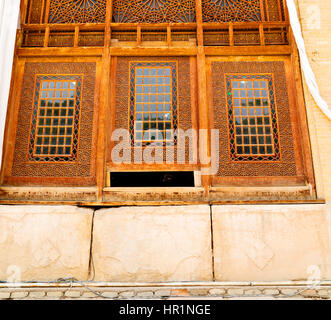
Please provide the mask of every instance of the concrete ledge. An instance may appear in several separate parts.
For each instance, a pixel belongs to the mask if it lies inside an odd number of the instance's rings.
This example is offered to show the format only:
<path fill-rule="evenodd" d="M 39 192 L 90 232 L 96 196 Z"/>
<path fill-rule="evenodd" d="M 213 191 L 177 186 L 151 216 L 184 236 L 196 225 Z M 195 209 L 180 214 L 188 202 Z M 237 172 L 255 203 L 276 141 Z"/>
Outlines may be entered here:
<path fill-rule="evenodd" d="M 210 282 L 203 286 L 189 286 L 185 283 L 180 286 L 174 286 L 169 282 L 167 286 L 161 287 L 156 285 L 152 285 L 148 287 L 136 285 L 130 286 L 97 286 L 93 285 L 89 282 L 82 282 L 80 286 L 72 286 L 51 287 L 47 286 L 39 287 L 28 286 L 12 288 L 0 288 L 0 300 L 69 300 L 73 299 L 78 300 L 103 299 L 110 300 L 142 299 L 165 300 L 181 299 L 190 300 L 200 299 L 209 300 L 243 300 L 257 299 L 278 300 L 293 299 L 298 300 L 305 299 L 314 300 L 331 299 L 331 286 L 318 286 L 314 287 L 304 286 L 284 286 L 280 285 L 276 286 L 252 286 L 230 285 L 220 286 Z"/>
<path fill-rule="evenodd" d="M 79 208 L 72 206 L 0 206 L 0 280 L 7 281 L 47 281 L 54 280 L 61 277 L 73 277 L 83 280 L 87 280 L 89 260 L 91 231 L 93 210 Z"/>
<path fill-rule="evenodd" d="M 156 201 L 160 202 L 169 201 L 179 201 L 183 202 L 188 201 L 204 201 L 204 189 L 200 187 L 183 187 L 173 188 L 161 187 L 157 187 L 149 188 L 151 187 L 127 188 L 118 188 L 110 187 L 103 189 L 103 201 L 123 201 L 127 202 L 134 201 L 141 201 L 145 202 L 150 201 Z"/>
<path fill-rule="evenodd" d="M 212 273 L 211 231 L 210 220 L 210 207 L 206 205 L 198 205 L 196 206 L 146 207 L 127 207 L 97 210 L 95 214 L 92 251 L 95 270 L 95 281 L 149 281 L 212 281 Z"/>
<path fill-rule="evenodd" d="M 95 187 L 34 187 L 33 186 L 27 187 L 0 187 L 0 200 L 7 200 L 40 201 L 80 201 L 84 198 L 84 201 L 92 201 L 96 200 L 97 196 L 97 188 Z"/>
<path fill-rule="evenodd" d="M 212 206 L 215 281 L 278 281 L 315 279 L 326 280 L 331 279 L 331 205 L 321 205 L 244 205 Z"/>
<path fill-rule="evenodd" d="M 244 201 L 265 200 L 269 201 L 290 200 L 314 200 L 314 198 L 311 185 L 306 185 L 304 186 L 286 186 L 276 187 L 272 186 L 264 187 L 256 187 L 258 186 L 250 187 L 234 186 L 230 187 L 226 186 L 220 187 L 210 187 L 210 199 L 213 201 L 228 201 L 239 200 Z"/>

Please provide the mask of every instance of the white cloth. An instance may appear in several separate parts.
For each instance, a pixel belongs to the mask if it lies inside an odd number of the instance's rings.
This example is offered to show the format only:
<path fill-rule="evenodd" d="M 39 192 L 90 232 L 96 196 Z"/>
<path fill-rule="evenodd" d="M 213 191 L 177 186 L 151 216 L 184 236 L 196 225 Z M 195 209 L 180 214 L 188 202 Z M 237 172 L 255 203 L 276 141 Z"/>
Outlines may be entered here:
<path fill-rule="evenodd" d="M 298 49 L 300 57 L 301 65 L 308 88 L 316 103 L 323 113 L 331 120 L 331 111 L 328 106 L 327 102 L 321 97 L 315 76 L 310 65 L 307 55 L 303 38 L 302 33 L 301 27 L 298 16 L 295 4 L 293 0 L 287 0 L 287 5 L 289 13 L 290 22 L 296 42 Z"/>
<path fill-rule="evenodd" d="M 20 5 L 20 0 L 0 0 L 0 167 L 2 160 L 2 154 L 5 125 L 8 99 L 10 87 L 12 69 L 14 52 L 19 15 Z"/>

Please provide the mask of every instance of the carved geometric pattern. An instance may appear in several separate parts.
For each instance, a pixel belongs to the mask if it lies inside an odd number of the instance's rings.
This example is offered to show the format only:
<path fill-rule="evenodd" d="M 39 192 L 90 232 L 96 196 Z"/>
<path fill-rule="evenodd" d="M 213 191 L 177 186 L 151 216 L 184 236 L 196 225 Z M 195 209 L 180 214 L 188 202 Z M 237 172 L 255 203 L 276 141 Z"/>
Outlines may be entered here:
<path fill-rule="evenodd" d="M 119 23 L 133 23 L 137 22 L 154 23 L 162 23 L 166 22 L 183 23 L 194 22 L 196 18 L 195 15 L 195 0 L 168 0 L 166 1 L 162 0 L 113 0 L 113 21 Z"/>
<path fill-rule="evenodd" d="M 164 145 L 177 144 L 178 115 L 177 106 L 177 62 L 132 62 L 130 65 L 130 115 L 129 128 L 131 143 L 132 146 L 145 146 L 154 140 L 160 140 L 155 142 L 156 145 Z M 162 142 L 159 138 L 163 134 Z"/>
<path fill-rule="evenodd" d="M 49 17 L 49 23 L 101 23 L 105 22 L 106 8 L 106 0 L 50 0 Z"/>
<path fill-rule="evenodd" d="M 31 126 L 29 149 L 29 161 L 76 161 L 78 154 L 79 129 L 81 104 L 82 76 L 76 75 L 55 76 L 47 75 L 36 75 L 36 81 L 34 103 Z"/>
<path fill-rule="evenodd" d="M 263 8 L 260 8 L 260 0 L 202 0 L 202 6 L 203 22 L 234 22 L 261 21 L 261 12 Z"/>
<path fill-rule="evenodd" d="M 229 132 L 230 154 L 231 161 L 280 161 L 280 147 L 277 115 L 275 103 L 273 79 L 272 74 L 248 75 L 236 74 L 226 75 L 227 104 Z"/>
<path fill-rule="evenodd" d="M 90 185 L 95 185 L 95 160 L 97 135 L 95 133 L 97 129 L 97 108 L 95 92 L 96 84 L 96 62 L 79 62 L 73 60 L 65 62 L 27 62 L 24 66 L 24 73 L 16 119 L 17 123 L 15 137 L 15 149 L 11 167 L 11 171 L 6 179 L 7 183 L 22 184 L 27 183 L 37 185 Z M 80 76 L 82 83 L 82 89 L 80 92 L 80 106 L 78 144 L 78 149 L 76 161 L 64 160 L 64 155 L 57 161 L 53 160 L 43 161 L 30 160 L 29 155 L 31 135 L 31 123 L 36 115 L 34 112 L 35 108 L 36 77 L 39 75 L 57 77 L 63 79 L 63 77 Z M 45 109 L 52 109 L 52 114 L 44 118 L 57 118 L 57 103 L 50 108 Z M 65 115 L 66 119 L 65 127 L 69 126 L 67 119 L 71 118 L 70 101 Z M 64 84 L 67 80 L 61 80 L 61 98 L 65 98 L 64 93 L 66 89 Z M 60 131 L 62 126 L 60 122 L 57 133 L 57 139 L 62 135 Z M 56 140 L 57 147 L 63 142 Z M 65 109 L 63 100 L 62 105 L 59 109 Z M 47 90 L 54 85 L 48 84 Z M 60 112 L 58 118 L 62 119 Z M 79 82 L 78 78 L 73 81 Z M 52 81 L 42 80 L 49 83 Z M 45 134 L 49 133 L 45 129 Z M 70 97 L 70 88 L 68 91 Z M 56 122 L 50 126 L 56 125 Z"/>

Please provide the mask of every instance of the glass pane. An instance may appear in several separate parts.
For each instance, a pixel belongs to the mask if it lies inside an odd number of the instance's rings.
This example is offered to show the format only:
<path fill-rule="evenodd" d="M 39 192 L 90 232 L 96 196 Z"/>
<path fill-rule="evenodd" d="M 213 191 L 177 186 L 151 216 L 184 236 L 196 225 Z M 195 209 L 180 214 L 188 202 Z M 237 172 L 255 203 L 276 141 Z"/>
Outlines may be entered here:
<path fill-rule="evenodd" d="M 232 80 L 232 96 L 233 109 L 235 141 L 238 146 L 236 149 L 237 154 L 245 155 L 258 155 L 273 154 L 273 138 L 271 134 L 270 119 L 270 108 L 268 96 L 267 80 Z"/>

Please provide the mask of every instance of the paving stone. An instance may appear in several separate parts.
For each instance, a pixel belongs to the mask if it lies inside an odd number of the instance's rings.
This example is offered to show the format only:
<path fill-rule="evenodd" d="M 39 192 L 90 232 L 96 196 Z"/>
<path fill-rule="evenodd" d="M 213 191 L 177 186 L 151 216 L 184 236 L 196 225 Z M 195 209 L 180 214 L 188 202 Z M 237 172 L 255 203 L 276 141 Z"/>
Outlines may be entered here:
<path fill-rule="evenodd" d="M 318 294 L 321 296 L 326 297 L 330 297 L 331 299 L 331 290 L 323 289 L 319 290 L 318 289 Z"/>
<path fill-rule="evenodd" d="M 16 291 L 11 293 L 11 298 L 13 299 L 17 299 L 24 298 L 28 296 L 29 292 L 25 291 L 24 292 L 22 291 Z"/>
<path fill-rule="evenodd" d="M 79 297 L 81 296 L 81 292 L 79 291 L 73 291 L 69 290 L 71 291 L 66 291 L 65 294 L 66 297 L 74 298 Z"/>
<path fill-rule="evenodd" d="M 113 291 L 103 291 L 105 292 L 100 292 L 102 295 L 106 297 L 111 299 L 116 298 L 117 298 L 119 294 L 117 293 L 119 292 Z"/>
<path fill-rule="evenodd" d="M 99 297 L 98 295 L 92 292 L 88 291 L 89 292 L 84 292 L 82 295 L 82 297 L 87 298 L 94 298 Z"/>
<path fill-rule="evenodd" d="M 195 289 L 190 289 L 188 290 L 191 296 L 204 296 L 208 295 L 209 291 L 207 288 L 193 288 Z"/>
<path fill-rule="evenodd" d="M 294 295 L 298 293 L 298 291 L 302 290 L 303 289 L 293 288 L 283 288 L 282 290 L 281 288 L 281 293 L 285 295 Z"/>
<path fill-rule="evenodd" d="M 139 292 L 137 293 L 137 297 L 153 297 L 154 293 L 151 291 L 145 291 L 143 292 Z"/>
<path fill-rule="evenodd" d="M 189 296 L 188 290 L 186 289 L 175 289 L 171 290 L 171 296 Z"/>
<path fill-rule="evenodd" d="M 135 295 L 134 291 L 124 291 L 119 293 L 120 297 L 127 298 L 134 297 Z"/>
<path fill-rule="evenodd" d="M 244 294 L 247 295 L 261 295 L 261 290 L 255 289 L 248 289 L 244 291 Z"/>
<path fill-rule="evenodd" d="M 301 293 L 302 296 L 307 297 L 314 297 L 318 296 L 317 291 L 313 289 L 310 289 L 306 290 L 302 292 Z"/>
<path fill-rule="evenodd" d="M 171 295 L 171 290 L 163 289 L 165 290 L 156 290 L 155 292 L 155 296 L 160 297 L 167 297 Z"/>
<path fill-rule="evenodd" d="M 47 296 L 50 297 L 54 298 L 58 298 L 63 296 L 63 292 L 61 291 L 49 291 L 48 293 L 47 291 Z"/>
<path fill-rule="evenodd" d="M 243 293 L 243 289 L 237 288 L 230 288 L 227 290 L 227 294 L 230 295 L 243 295 L 244 291 Z"/>
<path fill-rule="evenodd" d="M 279 290 L 277 289 L 264 289 L 263 292 L 264 294 L 269 295 L 277 295 L 279 294 Z"/>
<path fill-rule="evenodd" d="M 45 296 L 45 292 L 39 291 L 33 291 L 29 293 L 29 297 L 32 298 L 34 298 L 39 299 L 44 297 Z"/>
<path fill-rule="evenodd" d="M 227 292 L 226 291 L 225 289 L 217 288 L 213 288 L 215 289 L 210 289 L 209 292 L 210 295 L 215 296 L 219 295 L 223 295 Z"/>
<path fill-rule="evenodd" d="M 0 299 L 6 299 L 10 298 L 10 292 L 0 292 Z"/>

